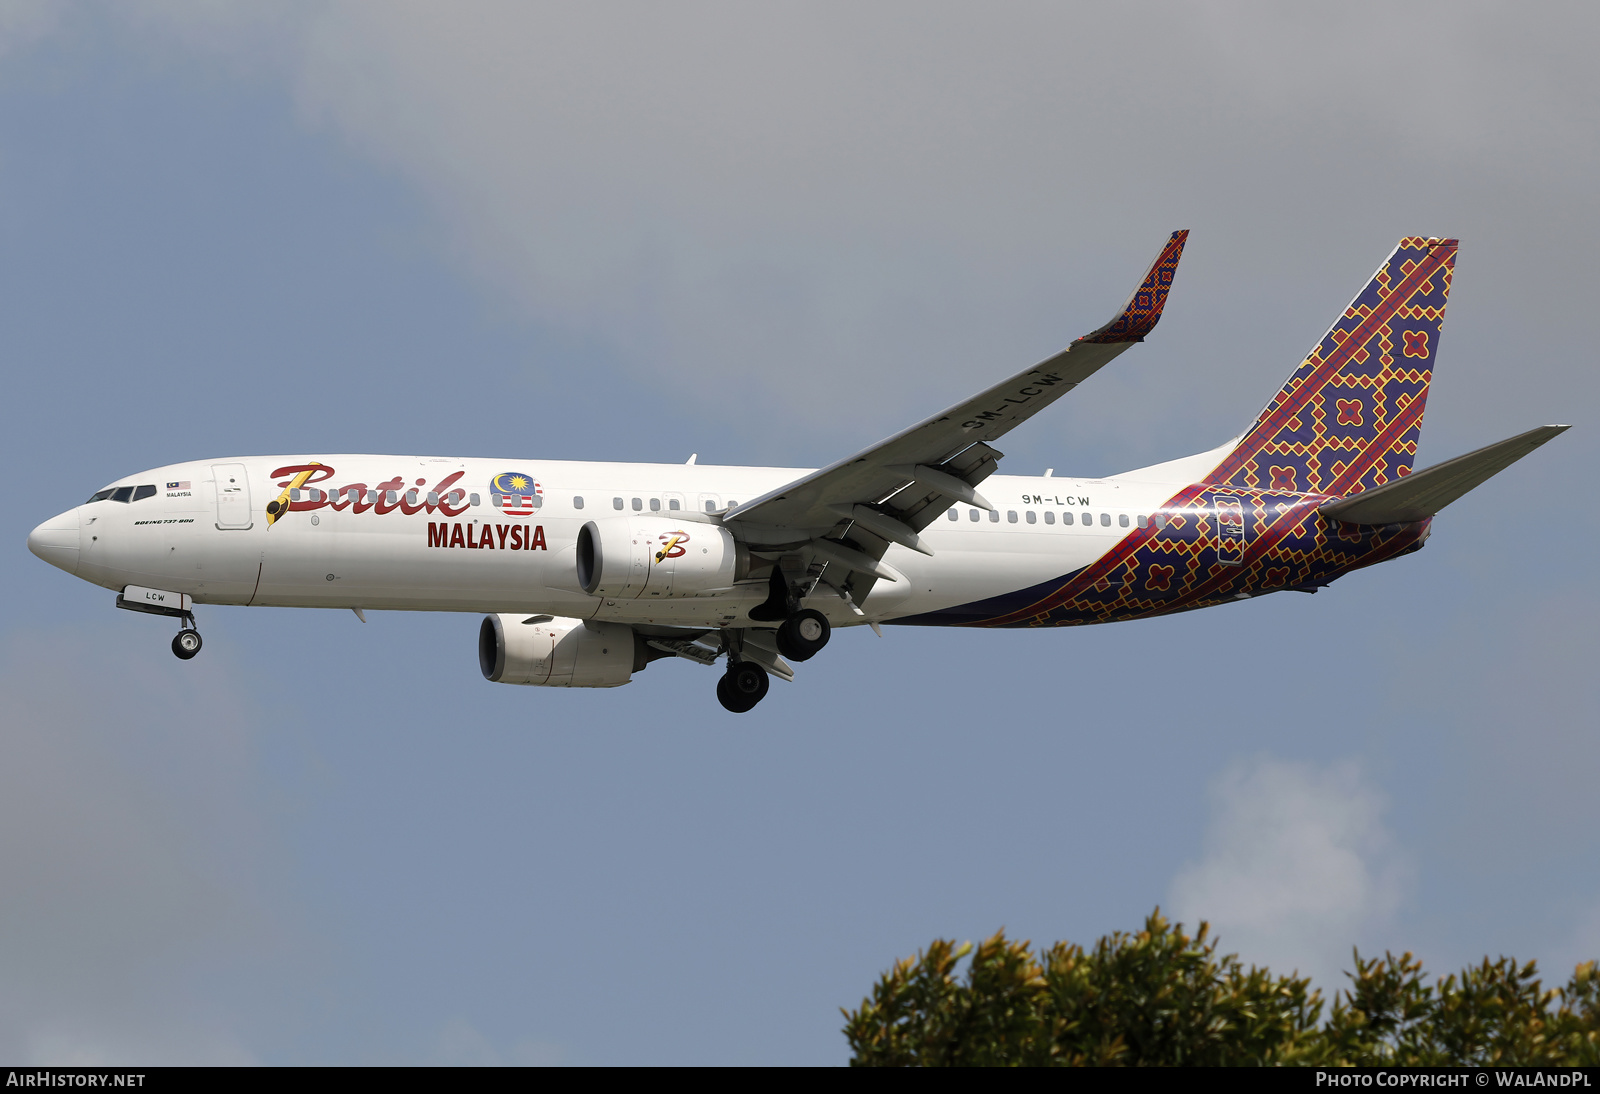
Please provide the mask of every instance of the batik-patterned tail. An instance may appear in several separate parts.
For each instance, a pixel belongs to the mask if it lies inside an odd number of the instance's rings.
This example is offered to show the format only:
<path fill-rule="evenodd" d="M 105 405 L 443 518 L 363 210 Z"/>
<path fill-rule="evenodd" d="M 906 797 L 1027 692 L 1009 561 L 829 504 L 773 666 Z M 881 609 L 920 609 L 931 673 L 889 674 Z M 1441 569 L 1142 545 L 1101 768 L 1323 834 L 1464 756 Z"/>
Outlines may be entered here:
<path fill-rule="evenodd" d="M 1345 495 L 1372 488 L 1411 473 L 1457 247 L 1455 239 L 1404 238 L 1343 315 L 1265 409 L 1241 442 L 1207 479 L 1236 487 Z"/>

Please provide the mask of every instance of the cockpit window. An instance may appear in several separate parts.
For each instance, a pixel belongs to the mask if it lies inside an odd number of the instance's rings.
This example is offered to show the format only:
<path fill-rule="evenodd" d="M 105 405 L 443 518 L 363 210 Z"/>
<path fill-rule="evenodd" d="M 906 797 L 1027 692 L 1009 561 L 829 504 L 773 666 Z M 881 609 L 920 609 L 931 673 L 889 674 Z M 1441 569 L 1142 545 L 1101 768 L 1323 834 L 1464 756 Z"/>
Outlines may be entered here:
<path fill-rule="evenodd" d="M 95 493 L 88 499 L 88 503 L 100 501 L 109 499 L 115 491 L 115 488 L 106 488 Z"/>
<path fill-rule="evenodd" d="M 153 485 L 140 485 L 135 490 L 132 500 L 136 502 L 156 495 L 158 489 Z"/>
<path fill-rule="evenodd" d="M 114 490 L 111 496 L 111 500 L 125 503 L 130 501 L 134 488 L 131 486 L 124 486 Z"/>

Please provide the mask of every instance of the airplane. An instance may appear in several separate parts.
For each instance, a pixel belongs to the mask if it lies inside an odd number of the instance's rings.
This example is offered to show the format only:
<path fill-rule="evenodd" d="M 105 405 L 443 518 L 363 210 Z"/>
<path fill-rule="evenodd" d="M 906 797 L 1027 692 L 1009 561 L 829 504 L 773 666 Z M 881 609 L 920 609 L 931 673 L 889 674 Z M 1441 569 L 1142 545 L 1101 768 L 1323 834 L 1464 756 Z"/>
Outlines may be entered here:
<path fill-rule="evenodd" d="M 1174 231 L 1121 313 L 1054 356 L 906 430 L 821 469 L 576 462 L 382 455 L 234 457 L 171 465 L 121 478 L 29 533 L 29 550 L 52 565 L 117 593 L 116 606 L 180 620 L 172 651 L 187 660 L 202 649 L 194 614 L 197 604 L 341 608 L 485 613 L 477 634 L 480 672 L 493 683 L 567 687 L 619 687 L 655 660 L 676 657 L 710 667 L 723 660 L 715 691 L 724 709 L 743 714 L 828 644 L 833 627 L 899 625 L 1042 628 L 1133 620 L 1288 591 L 1314 593 L 1346 573 L 1421 549 L 1438 511 L 1568 428 L 1546 425 L 1417 472 L 1412 469 L 1458 243 L 1453 238 L 1405 237 L 1245 432 L 1213 450 L 1105 478 L 997 475 L 999 440 L 1149 335 L 1159 321 L 1189 232 Z"/>

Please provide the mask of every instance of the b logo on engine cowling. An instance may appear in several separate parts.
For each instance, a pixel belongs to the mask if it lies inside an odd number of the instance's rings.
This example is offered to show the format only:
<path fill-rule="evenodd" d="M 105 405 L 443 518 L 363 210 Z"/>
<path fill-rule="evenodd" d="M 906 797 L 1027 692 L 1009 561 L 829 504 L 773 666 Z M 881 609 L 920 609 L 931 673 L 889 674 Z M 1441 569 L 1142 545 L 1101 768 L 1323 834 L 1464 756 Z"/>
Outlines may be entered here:
<path fill-rule="evenodd" d="M 689 542 L 691 538 L 687 532 L 679 530 L 669 533 L 663 533 L 658 536 L 659 540 L 664 543 L 663 547 L 655 553 L 654 560 L 658 564 L 666 560 L 682 557 L 686 552 L 685 544 Z"/>
<path fill-rule="evenodd" d="M 692 537 L 684 525 L 645 515 L 606 517 L 587 522 L 579 532 L 576 547 L 576 575 L 578 585 L 589 595 L 621 599 L 675 598 L 714 595 L 730 591 L 736 579 L 738 549 L 728 529 L 711 524 L 697 525 Z"/>

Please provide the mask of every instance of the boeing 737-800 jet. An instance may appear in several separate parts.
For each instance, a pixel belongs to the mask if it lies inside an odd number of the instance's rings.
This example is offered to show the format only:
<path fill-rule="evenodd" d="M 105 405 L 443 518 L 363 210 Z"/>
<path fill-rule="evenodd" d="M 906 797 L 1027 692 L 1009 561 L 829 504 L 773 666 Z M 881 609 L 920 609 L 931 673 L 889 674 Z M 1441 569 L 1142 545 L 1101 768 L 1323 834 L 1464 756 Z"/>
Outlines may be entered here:
<path fill-rule="evenodd" d="M 889 624 L 1046 628 L 1137 619 L 1288 590 L 1313 592 L 1347 572 L 1420 549 L 1441 508 L 1567 428 L 1544 426 L 1416 473 L 1412 467 L 1457 248 L 1455 239 L 1406 237 L 1244 434 L 1209 452 L 1101 479 L 999 476 L 997 441 L 1147 336 L 1159 321 L 1188 233 L 1174 232 L 1122 313 L 1051 358 L 911 428 L 820 470 L 779 468 L 323 454 L 219 459 L 164 467 L 122 478 L 33 530 L 28 547 L 55 567 L 117 592 L 117 606 L 179 619 L 173 652 L 190 659 L 202 646 L 192 613 L 196 604 L 483 612 L 477 655 L 487 680 L 520 685 L 615 687 L 660 657 L 726 665 L 715 688 L 724 708 L 743 713 L 828 643 L 833 626 Z"/>

